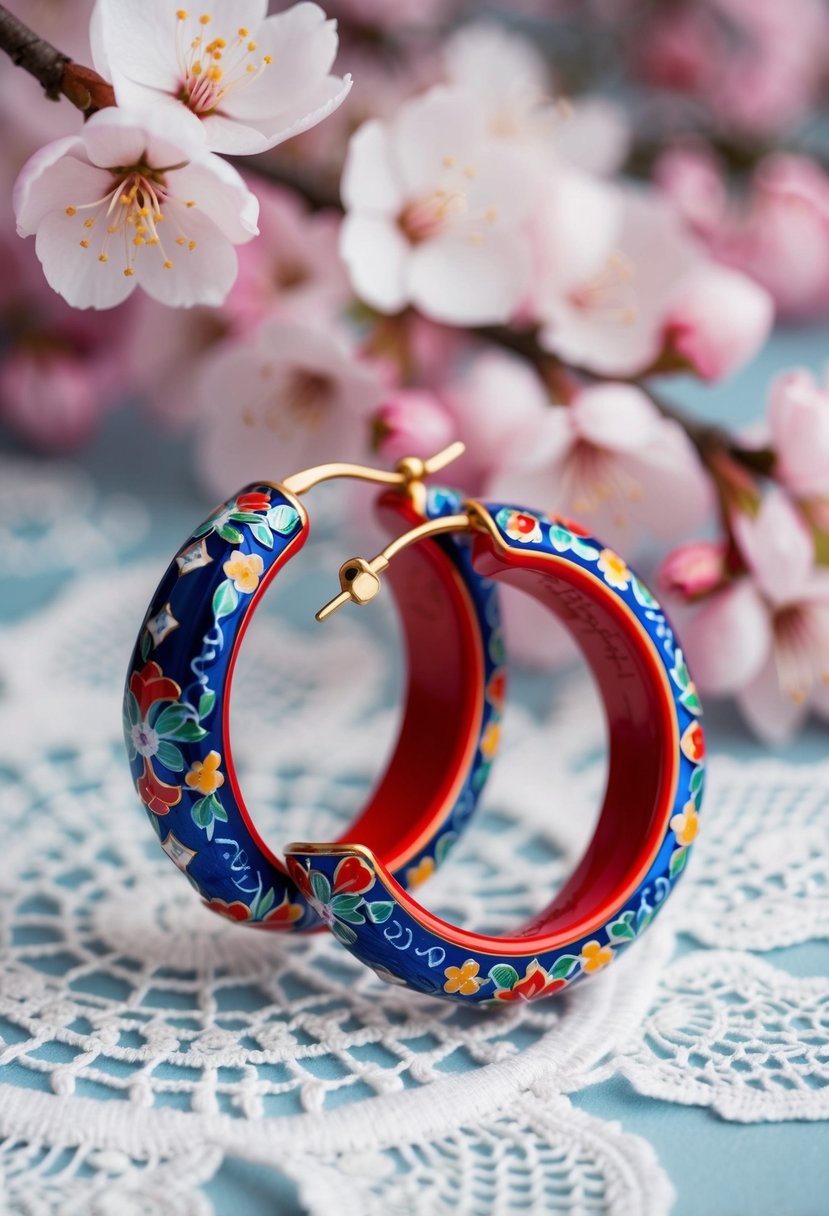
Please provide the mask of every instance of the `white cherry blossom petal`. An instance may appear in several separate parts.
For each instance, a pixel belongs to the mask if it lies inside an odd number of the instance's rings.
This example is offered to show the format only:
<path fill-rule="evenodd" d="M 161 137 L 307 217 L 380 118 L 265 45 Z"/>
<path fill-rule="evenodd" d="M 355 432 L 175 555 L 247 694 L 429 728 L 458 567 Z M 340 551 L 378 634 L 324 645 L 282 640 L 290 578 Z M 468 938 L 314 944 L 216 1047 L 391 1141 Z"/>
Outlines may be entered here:
<path fill-rule="evenodd" d="M 209 202 L 210 218 L 225 236 L 235 244 L 245 243 L 258 234 L 258 201 L 234 168 L 219 157 L 196 156 L 175 175 L 177 197 L 183 201 L 195 200 L 197 210 L 200 200 Z"/>
<path fill-rule="evenodd" d="M 696 679 L 703 691 L 718 695 L 734 694 L 755 679 L 772 653 L 773 636 L 769 613 L 751 580 L 741 579 L 702 604 L 683 630 L 684 647 Z"/>
<path fill-rule="evenodd" d="M 495 324 L 507 321 L 516 310 L 527 288 L 530 266 L 525 248 L 510 232 L 486 232 L 479 245 L 463 235 L 447 235 L 424 243 L 412 251 L 409 262 L 408 284 L 411 301 L 433 320 L 462 325 Z"/>
<path fill-rule="evenodd" d="M 221 304 L 232 286 L 237 274 L 237 256 L 233 244 L 223 237 L 210 217 L 196 209 L 187 211 L 181 208 L 180 229 L 187 232 L 188 246 L 179 249 L 175 246 L 167 250 L 170 255 L 166 261 L 160 257 L 136 259 L 136 275 L 139 285 L 153 298 L 172 307 L 191 307 L 197 304 L 209 306 Z M 168 218 L 171 226 L 176 225 L 175 209 L 171 208 Z"/>
<path fill-rule="evenodd" d="M 201 123 L 208 146 L 225 154 L 248 155 L 265 151 L 315 126 L 340 106 L 351 89 L 352 81 L 350 75 L 343 78 L 328 76 L 302 95 L 292 107 L 261 119 L 238 119 L 216 112 L 207 116 Z"/>
<path fill-rule="evenodd" d="M 655 406 L 637 386 L 615 383 L 596 385 L 578 395 L 570 407 L 573 412 L 573 424 L 581 436 L 599 446 L 619 451 L 636 450 L 656 439 L 661 429 L 662 418 Z"/>
<path fill-rule="evenodd" d="M 474 95 L 464 90 L 437 86 L 412 104 L 402 107 L 394 121 L 394 153 L 402 184 L 407 194 L 416 195 L 430 190 L 443 167 L 457 166 L 461 172 L 468 166 L 475 169 L 474 157 L 486 139 L 484 120 Z"/>
<path fill-rule="evenodd" d="M 17 230 L 20 236 L 33 235 L 46 215 L 54 209 L 64 210 L 68 206 L 89 202 L 105 192 L 112 178 L 107 172 L 89 164 L 83 155 L 83 144 L 72 138 L 67 140 L 60 140 L 36 153 L 24 167 L 17 180 L 14 195 L 14 203 L 17 220 Z M 54 155 L 43 155 L 59 145 L 63 145 L 63 151 L 58 150 Z"/>
<path fill-rule="evenodd" d="M 175 55 L 176 35 L 178 23 L 175 4 L 164 0 L 144 0 L 139 4 L 126 0 L 98 0 L 93 18 L 95 30 L 92 46 L 95 69 L 115 85 L 121 77 L 166 93 L 174 94 L 180 84 Z"/>
<path fill-rule="evenodd" d="M 77 225 L 61 211 L 53 210 L 38 224 L 35 247 L 48 284 L 72 306 L 78 308 L 110 308 L 119 304 L 129 296 L 136 285 L 135 278 L 123 276 L 123 263 L 112 261 L 102 265 L 88 248 L 82 248 L 79 244 Z"/>
<path fill-rule="evenodd" d="M 394 163 L 391 136 L 388 126 L 379 120 L 370 120 L 362 125 L 350 140 L 341 180 L 341 195 L 345 209 L 360 209 L 370 213 L 392 217 L 402 210 L 404 199 L 403 189 Z"/>
<path fill-rule="evenodd" d="M 758 585 L 772 603 L 787 603 L 800 597 L 811 573 L 814 559 L 814 541 L 805 520 L 787 496 L 776 487 L 771 487 L 765 495 L 756 518 L 752 519 L 742 513 L 735 513 L 731 519 L 732 528 L 740 550 Z"/>
<path fill-rule="evenodd" d="M 407 259 L 409 254 L 408 244 L 394 224 L 383 218 L 376 218 L 356 212 L 346 215 L 341 230 L 340 253 L 348 268 L 354 289 L 367 303 L 383 312 L 393 313 L 403 309 L 409 297 L 406 276 Z"/>
<path fill-rule="evenodd" d="M 737 693 L 737 699 L 741 712 L 757 735 L 768 745 L 779 746 L 791 739 L 805 718 L 808 711 L 807 700 L 798 701 L 781 690 L 776 663 L 772 659 L 764 664 L 757 676 Z"/>

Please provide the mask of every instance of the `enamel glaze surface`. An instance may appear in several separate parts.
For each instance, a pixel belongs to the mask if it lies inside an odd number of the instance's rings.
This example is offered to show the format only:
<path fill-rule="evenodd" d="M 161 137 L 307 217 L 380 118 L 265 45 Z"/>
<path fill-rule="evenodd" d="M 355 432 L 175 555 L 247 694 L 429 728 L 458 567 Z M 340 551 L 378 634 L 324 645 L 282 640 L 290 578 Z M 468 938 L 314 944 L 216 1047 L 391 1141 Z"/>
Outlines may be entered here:
<path fill-rule="evenodd" d="M 605 968 L 647 929 L 684 870 L 697 830 L 703 790 L 704 741 L 699 698 L 672 627 L 652 594 L 617 554 L 570 522 L 502 504 L 483 504 L 492 530 L 488 550 L 476 552 L 476 561 L 491 574 L 496 563 L 507 573 L 528 569 L 558 591 L 568 577 L 583 596 L 580 622 L 570 624 L 586 651 L 593 648 L 594 667 L 609 711 L 611 734 L 610 783 L 622 786 L 622 796 L 608 794 L 599 827 L 575 876 L 544 913 L 508 938 L 485 937 L 441 922 L 404 892 L 368 849 L 358 844 L 299 844 L 289 847 L 289 867 L 297 883 L 339 940 L 388 982 L 405 984 L 428 994 L 473 1003 L 501 1003 L 545 997 Z M 627 780 L 635 790 L 637 761 L 624 755 L 628 740 L 640 759 L 643 736 L 653 752 L 656 775 L 639 779 L 640 787 L 655 790 L 652 809 L 637 817 L 634 802 L 625 803 Z M 628 857 L 626 874 L 605 882 L 604 871 L 613 870 L 613 856 L 621 850 Z M 630 696 L 631 720 L 626 720 L 626 695 L 617 689 L 628 679 L 643 685 L 642 696 Z M 592 874 L 598 894 L 578 889 L 578 874 Z M 641 666 L 626 668 L 621 638 Z M 594 602 L 604 613 L 593 622 L 588 610 Z"/>
<path fill-rule="evenodd" d="M 319 917 L 257 832 L 238 785 L 233 766 L 228 724 L 230 688 L 236 656 L 246 627 L 268 583 L 306 541 L 310 525 L 300 501 L 274 485 L 256 482 L 216 509 L 188 538 L 165 573 L 145 616 L 127 674 L 123 711 L 125 740 L 135 786 L 164 850 L 213 911 L 236 921 L 269 930 L 318 928 Z M 502 643 L 494 584 L 473 570 L 468 536 L 449 536 L 438 542 L 454 567 L 468 611 L 469 646 L 478 653 L 481 688 L 466 769 L 452 782 L 451 797 L 401 855 L 401 864 L 391 872 L 406 887 L 424 879 L 441 862 L 471 816 L 495 754 L 503 695 Z M 431 487 L 424 514 L 416 522 L 457 511 L 460 498 L 454 491 Z M 338 912 L 347 917 L 350 900 L 337 903 Z"/>

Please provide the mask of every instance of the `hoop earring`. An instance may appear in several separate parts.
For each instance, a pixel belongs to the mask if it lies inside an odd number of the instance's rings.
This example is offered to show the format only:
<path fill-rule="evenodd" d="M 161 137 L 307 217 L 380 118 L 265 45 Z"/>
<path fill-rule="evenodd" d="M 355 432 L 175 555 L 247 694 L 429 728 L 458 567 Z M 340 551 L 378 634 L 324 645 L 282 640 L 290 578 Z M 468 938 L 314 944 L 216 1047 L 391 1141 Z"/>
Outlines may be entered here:
<path fill-rule="evenodd" d="M 402 887 L 422 880 L 441 862 L 473 812 L 496 750 L 504 691 L 501 636 L 495 585 L 473 569 L 468 538 L 450 535 L 441 518 L 456 513 L 461 500 L 454 491 L 425 487 L 423 480 L 461 454 L 464 445 L 455 444 L 427 462 L 407 457 L 391 472 L 344 464 L 323 465 L 286 478 L 281 484 L 257 481 L 220 506 L 188 538 L 164 575 L 144 619 L 128 671 L 124 702 L 124 731 L 133 780 L 164 850 L 215 912 L 262 929 L 317 929 L 321 920 L 257 830 L 243 798 L 233 764 L 229 726 L 229 702 L 234 668 L 245 630 L 267 586 L 305 543 L 311 526 L 300 496 L 322 481 L 346 476 L 386 486 L 379 505 L 387 523 L 409 525 L 409 537 L 435 536 L 396 565 L 392 580 L 406 641 L 409 677 L 402 726 L 388 769 L 348 834 L 364 839 Z M 381 587 L 375 572 L 356 559 L 341 572 L 344 596 L 366 603 Z M 364 919 L 354 908 L 366 902 L 350 888 L 346 866 L 341 872 L 336 911 L 341 921 Z M 366 909 L 380 923 L 386 908 Z"/>
<path fill-rule="evenodd" d="M 469 501 L 454 519 L 440 522 L 473 534 L 473 565 L 483 576 L 524 589 L 550 609 L 569 628 L 597 679 L 609 725 L 609 767 L 605 799 L 594 834 L 577 869 L 545 910 L 508 936 L 486 936 L 439 920 L 404 891 L 365 843 L 296 843 L 288 847 L 288 866 L 297 883 L 347 948 L 382 977 L 428 994 L 462 1001 L 499 1003 L 546 997 L 602 969 L 642 934 L 666 900 L 685 865 L 696 832 L 703 787 L 703 739 L 700 701 L 674 634 L 660 606 L 622 559 L 574 524 L 510 506 Z M 343 888 L 365 900 L 365 907 L 387 907 L 382 923 L 370 915 L 338 925 L 337 898 Z M 381 570 L 394 545 L 366 566 Z"/>

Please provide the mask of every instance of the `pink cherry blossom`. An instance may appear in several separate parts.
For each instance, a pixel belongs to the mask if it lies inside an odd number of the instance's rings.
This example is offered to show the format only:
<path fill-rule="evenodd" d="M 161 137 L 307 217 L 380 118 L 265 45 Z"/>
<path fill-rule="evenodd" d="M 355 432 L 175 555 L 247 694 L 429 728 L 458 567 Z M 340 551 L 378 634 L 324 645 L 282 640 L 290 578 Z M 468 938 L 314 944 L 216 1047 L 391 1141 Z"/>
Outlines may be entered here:
<path fill-rule="evenodd" d="M 533 41 L 498 22 L 482 19 L 462 26 L 446 40 L 443 50 L 444 71 L 448 83 L 474 92 L 485 115 L 488 131 L 495 138 L 525 145 L 537 159 L 560 159 L 592 173 L 609 174 L 618 169 L 627 153 L 631 133 L 621 108 L 606 98 L 586 96 L 570 101 L 558 101 L 549 63 Z"/>
<path fill-rule="evenodd" d="M 14 207 L 20 236 L 36 235 L 36 251 L 48 283 L 74 307 L 110 308 L 122 302 L 138 284 L 150 295 L 170 305 L 221 304 L 237 274 L 236 245 L 250 240 L 257 232 L 258 203 L 235 170 L 222 159 L 176 138 L 174 122 L 167 118 L 161 131 L 157 119 L 137 119 L 118 107 L 97 112 L 76 136 L 57 140 L 34 155 L 21 172 L 15 187 Z"/>
<path fill-rule="evenodd" d="M 95 68 L 113 84 L 118 104 L 145 114 L 159 111 L 163 121 L 172 114 L 187 120 L 191 138 L 203 139 L 212 150 L 239 155 L 262 152 L 318 123 L 342 103 L 351 86 L 351 77 L 340 78 L 329 74 L 338 46 L 336 26 L 315 3 L 300 3 L 283 12 L 267 17 L 267 0 L 215 0 L 208 11 L 178 9 L 168 0 L 146 0 L 138 6 L 130 0 L 98 0 L 91 28 Z"/>
<path fill-rule="evenodd" d="M 297 195 L 260 179 L 254 184 L 259 203 L 259 238 L 239 248 L 239 274 L 222 308 L 236 328 L 254 326 L 269 313 L 277 311 L 295 318 L 319 319 L 344 307 L 351 298 L 347 276 L 338 254 L 340 218 L 332 212 L 310 214 Z"/>
<path fill-rule="evenodd" d="M 341 248 L 356 293 L 381 312 L 394 313 L 412 303 L 433 320 L 469 325 L 505 321 L 512 315 L 526 288 L 529 266 L 527 240 L 521 226 L 529 207 L 530 170 L 524 158 L 489 138 L 476 97 L 463 90 L 438 87 L 402 106 L 390 123 L 374 120 L 364 124 L 351 139 L 342 180 L 342 195 L 346 211 Z"/>
<path fill-rule="evenodd" d="M 606 542 L 629 553 L 645 533 L 666 540 L 687 535 L 702 522 L 711 504 L 711 486 L 692 444 L 678 423 L 663 416 L 638 387 L 617 383 L 607 383 L 583 389 L 568 406 L 548 409 L 543 419 L 518 432 L 506 461 L 487 487 L 487 495 L 498 500 L 522 502 L 581 521 Z"/>
<path fill-rule="evenodd" d="M 210 491 L 225 496 L 240 485 L 257 478 L 275 480 L 312 465 L 332 460 L 365 460 L 369 453 L 370 419 L 383 399 L 383 387 L 370 365 L 360 362 L 338 333 L 276 317 L 267 320 L 255 334 L 225 342 L 203 361 L 196 384 L 198 415 L 196 438 L 196 468 Z"/>
<path fill-rule="evenodd" d="M 382 454 L 384 461 L 391 463 L 410 455 L 426 458 L 445 447 L 456 438 L 456 426 L 449 412 L 436 395 L 427 389 L 400 388 L 384 401 L 376 415 L 373 424 L 378 452 Z"/>
<path fill-rule="evenodd" d="M 657 575 L 657 582 L 666 595 L 676 596 L 685 601 L 691 601 L 710 594 L 723 583 L 726 573 L 726 544 L 721 541 L 694 541 L 680 546 L 671 552 L 662 564 Z"/>
<path fill-rule="evenodd" d="M 770 291 L 781 318 L 801 319 L 825 313 L 829 308 L 829 176 L 809 157 L 778 153 L 762 159 L 751 177 L 748 192 L 738 197 L 729 197 L 725 166 L 704 147 L 666 151 L 656 166 L 656 181 L 689 225 L 705 242 L 714 258 L 744 271 Z"/>
<path fill-rule="evenodd" d="M 775 474 L 794 495 L 801 498 L 818 497 L 829 499 L 829 384 L 819 387 L 810 371 L 799 369 L 782 374 L 772 383 L 769 405 L 769 419 L 773 449 L 776 454 Z"/>
<path fill-rule="evenodd" d="M 814 566 L 814 543 L 803 519 L 782 492 L 774 488 L 768 492 L 755 519 L 739 514 L 732 522 L 735 538 L 749 572 L 704 602 L 682 631 L 686 650 L 701 689 L 715 695 L 734 695 L 749 724 L 766 742 L 779 743 L 790 738 L 811 708 L 829 717 L 829 572 Z"/>
<path fill-rule="evenodd" d="M 631 189 L 624 191 L 621 224 L 613 242 L 609 226 L 604 244 L 604 260 L 596 267 L 599 242 L 593 251 L 594 270 L 577 283 L 571 274 L 560 278 L 550 273 L 537 291 L 535 308 L 542 322 L 540 338 L 545 347 L 568 361 L 605 375 L 635 375 L 658 363 L 661 357 L 679 356 L 700 375 L 711 380 L 729 374 L 762 346 L 771 324 L 773 307 L 765 291 L 746 277 L 713 263 L 686 233 L 678 217 L 661 198 Z"/>

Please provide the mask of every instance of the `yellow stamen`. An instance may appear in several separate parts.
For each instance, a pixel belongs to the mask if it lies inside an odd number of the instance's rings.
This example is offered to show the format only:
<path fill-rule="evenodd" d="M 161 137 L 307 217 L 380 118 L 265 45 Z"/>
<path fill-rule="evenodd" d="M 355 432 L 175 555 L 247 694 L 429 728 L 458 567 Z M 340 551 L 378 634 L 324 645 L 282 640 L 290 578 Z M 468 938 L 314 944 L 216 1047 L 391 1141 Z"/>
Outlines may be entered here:
<path fill-rule="evenodd" d="M 181 21 L 186 20 L 188 16 L 188 11 L 184 9 L 178 9 L 176 12 L 177 19 Z"/>
<path fill-rule="evenodd" d="M 199 76 L 202 71 L 202 66 L 201 61 L 197 60 L 192 64 L 191 70 L 191 74 L 194 76 Z"/>
<path fill-rule="evenodd" d="M 197 246 L 196 240 L 190 240 L 188 243 L 188 249 L 191 251 L 195 250 Z"/>
<path fill-rule="evenodd" d="M 125 277 L 130 277 L 134 275 L 134 271 L 130 266 L 124 269 L 123 273 Z"/>
<path fill-rule="evenodd" d="M 76 208 L 73 206 L 67 206 L 65 210 L 65 214 L 70 217 L 76 215 Z"/>
<path fill-rule="evenodd" d="M 84 239 L 79 242 L 79 243 L 82 248 L 88 248 L 89 246 L 89 241 L 85 239 Z"/>
<path fill-rule="evenodd" d="M 136 235 L 132 242 L 136 246 L 141 246 L 145 244 L 144 238 Z"/>
<path fill-rule="evenodd" d="M 456 156 L 452 155 L 445 155 L 442 159 L 443 167 L 451 168 L 455 166 L 457 162 Z"/>
<path fill-rule="evenodd" d="M 217 66 L 211 66 L 206 73 L 207 78 L 217 83 L 222 77 L 222 70 Z"/>
<path fill-rule="evenodd" d="M 199 18 L 199 23 L 204 26 L 210 23 L 211 19 L 210 15 L 206 14 L 202 14 Z"/>
<path fill-rule="evenodd" d="M 165 260 L 163 264 L 164 269 L 171 269 L 173 266 L 173 262 L 170 260 Z"/>
<path fill-rule="evenodd" d="M 196 206 L 196 204 L 195 200 L 189 200 L 184 204 L 189 208 L 191 208 Z M 156 217 L 159 218 L 161 217 Z"/>
<path fill-rule="evenodd" d="M 87 218 L 84 222 L 84 226 L 86 229 L 90 229 L 94 226 L 94 222 L 95 222 L 93 218 Z"/>
<path fill-rule="evenodd" d="M 249 32 L 247 28 L 241 26 L 238 30 L 238 36 L 241 38 L 246 38 Z"/>
<path fill-rule="evenodd" d="M 273 56 L 267 55 L 263 57 L 263 63 L 269 65 L 272 63 L 272 57 Z"/>
<path fill-rule="evenodd" d="M 257 44 L 252 41 L 247 44 L 247 51 L 252 52 L 256 50 Z"/>
<path fill-rule="evenodd" d="M 101 262 L 104 263 L 108 261 L 108 257 L 106 254 L 102 253 L 103 254 L 100 254 L 98 259 L 100 263 Z"/>
<path fill-rule="evenodd" d="M 181 237 L 176 238 L 176 245 L 183 246 L 187 243 L 185 237 L 179 236 Z"/>

